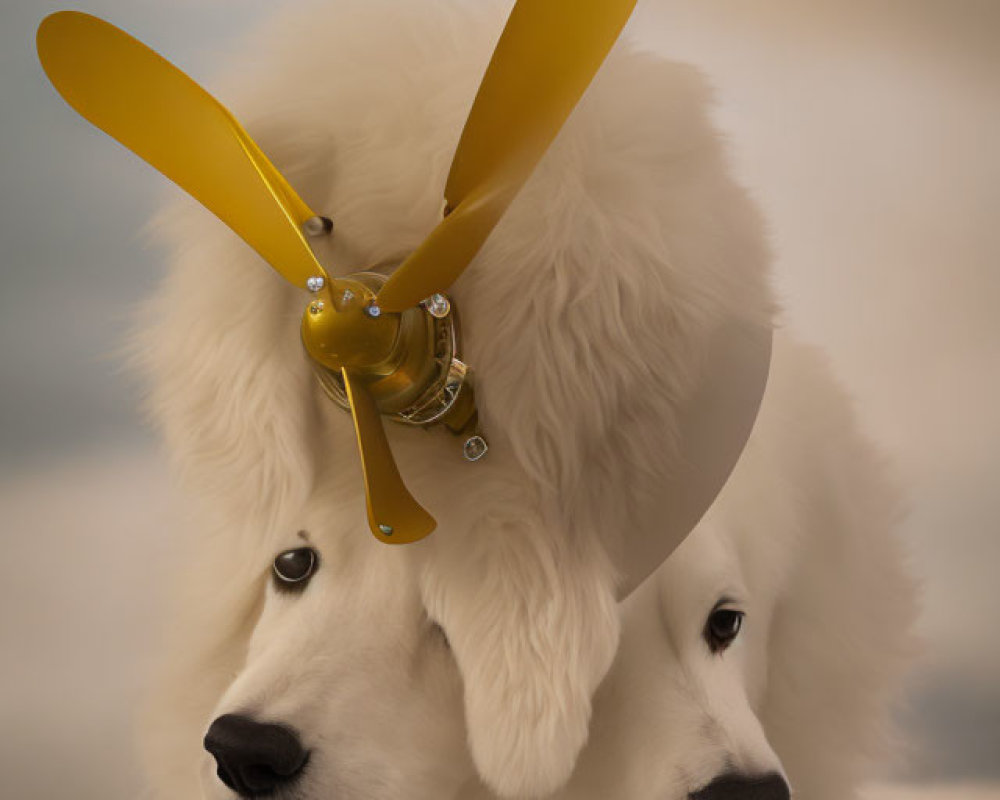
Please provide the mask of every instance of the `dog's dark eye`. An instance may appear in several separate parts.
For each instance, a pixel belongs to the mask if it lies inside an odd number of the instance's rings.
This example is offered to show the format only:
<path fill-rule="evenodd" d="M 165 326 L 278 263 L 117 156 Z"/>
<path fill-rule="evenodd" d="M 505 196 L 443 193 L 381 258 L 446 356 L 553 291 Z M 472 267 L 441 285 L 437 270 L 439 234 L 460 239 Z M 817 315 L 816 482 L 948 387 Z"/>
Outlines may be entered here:
<path fill-rule="evenodd" d="M 704 638 L 710 649 L 714 653 L 723 651 L 733 642 L 741 630 L 744 613 L 730 608 L 716 608 L 709 616 L 703 634 Z"/>
<path fill-rule="evenodd" d="M 276 557 L 273 563 L 273 570 L 276 588 L 285 590 L 298 591 L 304 588 L 315 571 L 318 564 L 318 557 L 314 548 L 304 547 L 283 552 Z"/>

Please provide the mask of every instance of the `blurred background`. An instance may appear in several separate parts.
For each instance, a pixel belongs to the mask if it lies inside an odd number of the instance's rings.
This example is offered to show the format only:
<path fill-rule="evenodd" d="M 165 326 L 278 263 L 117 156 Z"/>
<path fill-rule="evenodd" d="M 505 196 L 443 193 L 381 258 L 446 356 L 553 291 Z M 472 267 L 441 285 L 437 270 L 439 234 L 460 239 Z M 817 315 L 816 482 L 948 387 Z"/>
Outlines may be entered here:
<path fill-rule="evenodd" d="M 903 534 L 925 591 L 921 630 L 927 648 L 911 679 L 898 717 L 907 743 L 871 798 L 1000 798 L 1000 535 L 1000 2 L 987 0 L 642 0 L 630 31 L 649 47 L 703 67 L 718 87 L 717 120 L 732 144 L 737 171 L 759 199 L 771 224 L 787 326 L 825 348 L 856 398 L 868 428 L 899 465 L 912 507 Z M 160 593 L 156 565 L 169 557 L 170 491 L 155 441 L 136 412 L 141 398 L 115 355 L 127 333 L 133 304 L 154 289 L 163 268 L 141 231 L 167 187 L 162 179 L 71 112 L 46 82 L 33 51 L 34 28 L 61 1 L 5 0 L 0 9 L 0 515 L 0 798 L 42 800 L 67 794 L 86 800 L 136 796 L 139 777 L 130 746 L 130 723 L 148 671 Z M 81 0 L 81 7 L 128 29 L 207 84 L 230 43 L 263 19 L 279 0 Z"/>

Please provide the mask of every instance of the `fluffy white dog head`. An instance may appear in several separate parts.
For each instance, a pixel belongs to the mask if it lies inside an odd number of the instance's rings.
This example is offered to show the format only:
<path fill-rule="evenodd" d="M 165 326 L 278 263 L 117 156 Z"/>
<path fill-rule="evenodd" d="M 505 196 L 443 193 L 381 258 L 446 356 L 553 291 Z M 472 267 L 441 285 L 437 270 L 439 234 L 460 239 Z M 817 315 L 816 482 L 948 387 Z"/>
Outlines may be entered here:
<path fill-rule="evenodd" d="M 589 736 L 594 692 L 612 665 L 620 634 L 617 563 L 631 536 L 656 536 L 660 490 L 677 469 L 675 409 L 696 388 L 707 341 L 723 319 L 735 316 L 767 329 L 772 311 L 765 278 L 767 256 L 754 208 L 727 176 L 720 146 L 706 119 L 706 89 L 694 71 L 636 51 L 622 41 L 553 146 L 453 294 L 462 316 L 465 359 L 478 370 L 477 398 L 492 450 L 484 462 L 468 466 L 446 433 L 395 428 L 389 431 L 403 476 L 440 525 L 428 541 L 398 549 L 379 545 L 368 535 L 351 421 L 318 392 L 296 334 L 303 301 L 216 220 L 186 201 L 169 212 L 160 227 L 174 254 L 172 272 L 145 316 L 140 355 L 153 381 L 152 405 L 193 502 L 191 560 L 173 667 L 175 687 L 158 715 L 154 770 L 169 797 L 190 796 L 201 735 L 214 716 L 236 713 L 295 727 L 311 756 L 295 798 L 441 798 L 483 784 L 504 797 L 541 797 L 565 785 Z M 308 203 L 336 220 L 336 234 L 317 247 L 334 275 L 406 255 L 439 219 L 441 188 L 464 120 L 507 10 L 489 3 L 367 1 L 295 10 L 273 21 L 219 92 Z M 269 571 L 277 553 L 313 547 L 320 565 L 301 592 L 282 591 Z M 223 790 L 209 774 L 209 791 Z"/>

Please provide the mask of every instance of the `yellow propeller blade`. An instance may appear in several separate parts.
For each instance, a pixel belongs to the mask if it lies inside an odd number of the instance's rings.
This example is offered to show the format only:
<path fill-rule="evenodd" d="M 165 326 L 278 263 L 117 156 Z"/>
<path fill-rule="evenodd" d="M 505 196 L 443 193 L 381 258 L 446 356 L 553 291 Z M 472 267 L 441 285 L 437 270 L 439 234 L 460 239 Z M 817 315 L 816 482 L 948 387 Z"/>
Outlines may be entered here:
<path fill-rule="evenodd" d="M 415 542 L 430 534 L 436 528 L 436 522 L 414 499 L 403 482 L 391 452 L 375 401 L 366 387 L 347 370 L 342 368 L 341 372 L 351 406 L 362 464 L 366 492 L 368 519 L 372 533 L 382 542 L 400 544 Z"/>
<path fill-rule="evenodd" d="M 422 245 L 396 270 L 377 297 L 380 306 L 386 311 L 399 312 L 450 286 L 472 260 L 585 91 L 632 13 L 636 0 L 519 0 L 513 9 L 486 72 L 461 137 L 446 186 L 446 217 Z"/>
<path fill-rule="evenodd" d="M 56 89 L 74 109 L 191 194 L 230 227 L 288 281 L 305 289 L 309 276 L 326 276 L 303 235 L 301 225 L 315 215 L 294 191 L 226 108 L 177 68 L 137 40 L 107 22 L 80 12 L 62 11 L 43 19 L 37 34 L 37 48 L 43 67 Z"/>

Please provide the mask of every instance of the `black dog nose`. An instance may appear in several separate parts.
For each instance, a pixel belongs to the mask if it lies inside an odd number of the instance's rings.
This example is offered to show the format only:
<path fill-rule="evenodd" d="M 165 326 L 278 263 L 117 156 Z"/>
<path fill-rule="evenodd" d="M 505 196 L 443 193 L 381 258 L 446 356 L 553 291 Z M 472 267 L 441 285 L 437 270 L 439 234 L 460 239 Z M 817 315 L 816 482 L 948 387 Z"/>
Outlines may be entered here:
<path fill-rule="evenodd" d="M 689 800 L 790 800 L 790 790 L 784 779 L 776 773 L 759 776 L 747 776 L 728 772 L 718 777 L 699 791 L 689 794 Z"/>
<path fill-rule="evenodd" d="M 265 797 L 293 781 L 302 771 L 308 759 L 308 752 L 303 748 L 297 735 L 293 730 L 279 725 L 260 723 L 244 716 L 229 714 L 218 718 L 211 725 L 204 739 L 204 747 L 216 759 L 218 776 L 227 786 L 244 798 Z"/>

